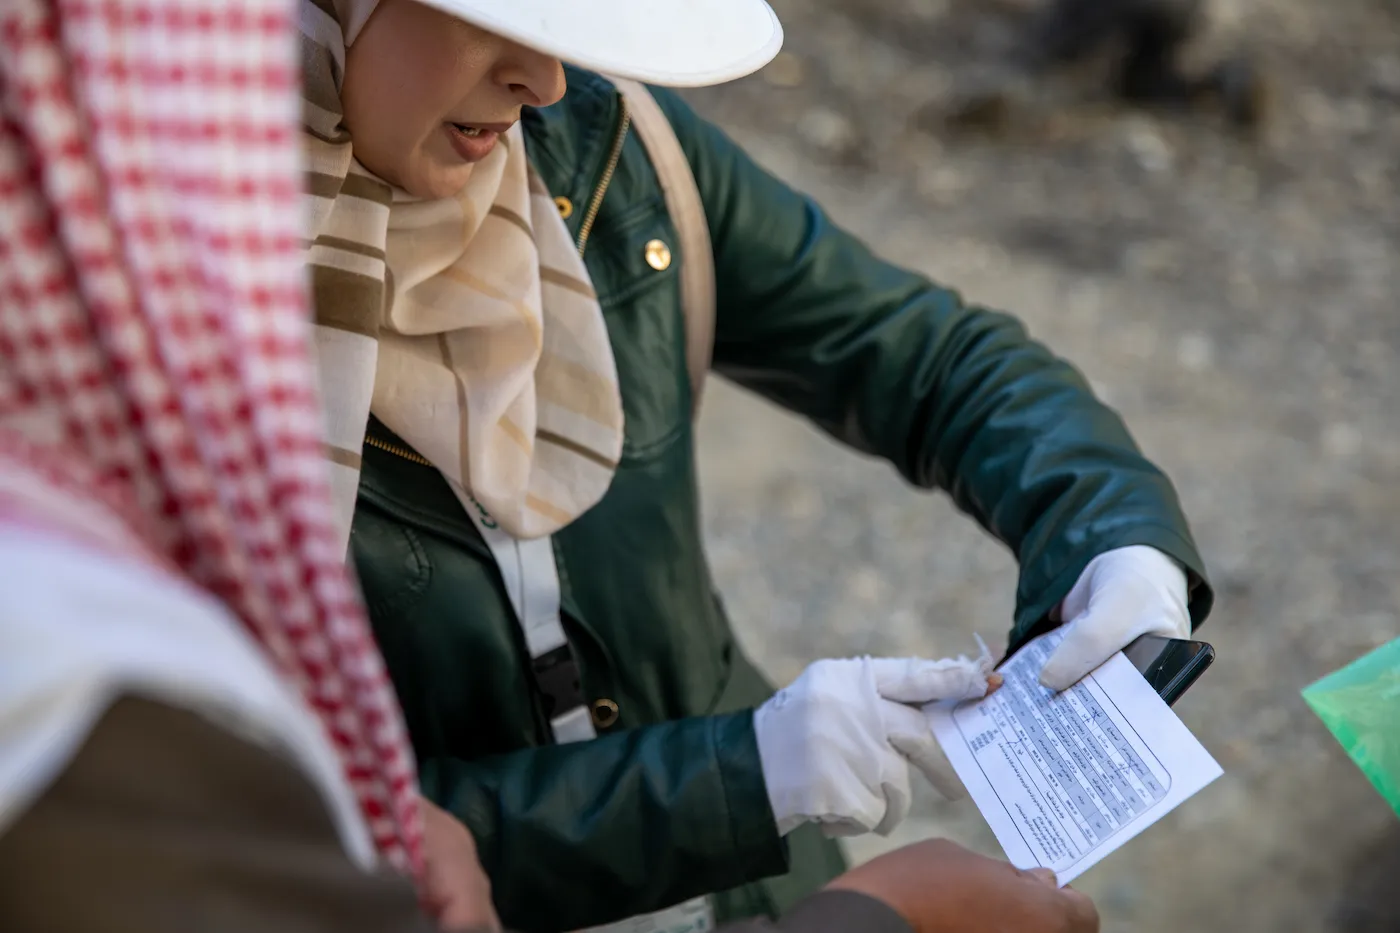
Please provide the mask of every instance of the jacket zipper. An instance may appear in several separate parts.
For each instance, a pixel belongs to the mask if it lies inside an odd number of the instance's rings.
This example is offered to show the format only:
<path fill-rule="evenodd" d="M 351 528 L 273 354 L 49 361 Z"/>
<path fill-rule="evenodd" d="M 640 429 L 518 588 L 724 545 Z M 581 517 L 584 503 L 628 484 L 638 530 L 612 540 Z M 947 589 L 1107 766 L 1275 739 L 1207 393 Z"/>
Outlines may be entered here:
<path fill-rule="evenodd" d="M 618 98 L 621 114 L 606 166 L 592 197 L 587 211 L 581 224 L 577 240 L 578 255 L 583 256 L 590 235 L 605 196 L 621 157 L 626 136 L 630 126 L 631 116 L 625 99 L 619 93 Z"/>
<path fill-rule="evenodd" d="M 374 437 L 366 435 L 364 439 L 365 444 L 396 455 L 415 463 L 426 466 L 432 466 L 431 462 L 415 452 L 408 449 Z"/>

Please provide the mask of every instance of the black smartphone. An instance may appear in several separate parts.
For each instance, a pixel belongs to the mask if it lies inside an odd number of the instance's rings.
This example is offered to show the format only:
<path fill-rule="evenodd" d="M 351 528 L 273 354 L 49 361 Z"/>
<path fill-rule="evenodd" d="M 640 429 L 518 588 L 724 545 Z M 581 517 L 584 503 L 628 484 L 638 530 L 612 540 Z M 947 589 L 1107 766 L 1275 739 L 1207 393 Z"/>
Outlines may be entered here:
<path fill-rule="evenodd" d="M 1144 634 L 1123 650 L 1125 655 L 1169 706 L 1179 699 L 1213 661 L 1215 653 L 1211 645 L 1203 642 Z"/>

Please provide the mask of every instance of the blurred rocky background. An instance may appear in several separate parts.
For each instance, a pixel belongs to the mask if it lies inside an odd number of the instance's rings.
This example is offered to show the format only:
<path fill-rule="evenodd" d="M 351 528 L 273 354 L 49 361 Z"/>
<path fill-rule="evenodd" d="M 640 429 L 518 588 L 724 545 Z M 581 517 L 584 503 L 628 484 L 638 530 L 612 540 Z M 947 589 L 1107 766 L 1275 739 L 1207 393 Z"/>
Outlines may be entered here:
<path fill-rule="evenodd" d="M 1076 361 L 1178 484 L 1214 577 L 1219 603 L 1202 636 L 1217 646 L 1218 662 L 1176 708 L 1226 768 L 1222 779 L 1086 875 L 1078 884 L 1099 901 L 1107 933 L 1400 931 L 1400 824 L 1304 705 L 1300 688 L 1400 632 L 1400 9 L 1392 0 L 1207 0 L 1202 28 L 1183 49 L 1182 70 L 1201 86 L 1177 99 L 1124 99 L 1121 40 L 1067 64 L 1046 60 L 1047 0 L 776 0 L 788 37 L 785 53 L 755 78 L 688 96 L 771 169 L 814 196 L 883 254 L 958 287 L 969 300 L 1018 312 L 1037 337 Z M 998 642 L 1010 621 L 1015 568 L 1010 555 L 937 497 L 909 491 L 889 467 L 837 449 L 810 428 L 715 380 L 706 399 L 701 452 L 712 561 L 744 643 L 775 678 L 789 679 L 814 658 L 855 653 L 971 652 L 973 631 Z M 1000 851 L 971 804 L 939 802 L 930 790 L 895 837 L 853 843 L 856 859 L 911 839 L 940 833 L 994 855 Z"/>

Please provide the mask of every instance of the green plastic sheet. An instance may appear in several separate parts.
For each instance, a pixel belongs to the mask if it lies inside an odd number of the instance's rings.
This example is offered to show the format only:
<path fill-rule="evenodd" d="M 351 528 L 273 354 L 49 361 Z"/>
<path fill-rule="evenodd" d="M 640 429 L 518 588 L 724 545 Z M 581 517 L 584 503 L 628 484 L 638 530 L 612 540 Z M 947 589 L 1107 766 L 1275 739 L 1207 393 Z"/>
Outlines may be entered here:
<path fill-rule="evenodd" d="M 1377 649 L 1305 688 L 1302 696 L 1340 743 L 1347 753 L 1396 812 L 1400 815 L 1400 638 Z"/>

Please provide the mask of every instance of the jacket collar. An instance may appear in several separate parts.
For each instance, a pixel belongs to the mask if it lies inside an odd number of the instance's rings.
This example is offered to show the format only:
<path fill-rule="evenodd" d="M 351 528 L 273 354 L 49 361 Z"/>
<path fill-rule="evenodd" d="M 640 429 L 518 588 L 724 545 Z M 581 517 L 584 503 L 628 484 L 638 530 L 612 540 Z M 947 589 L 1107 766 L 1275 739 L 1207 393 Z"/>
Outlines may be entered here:
<path fill-rule="evenodd" d="M 598 74 L 565 65 L 568 91 L 560 102 L 546 108 L 527 108 L 521 116 L 528 153 L 532 164 L 552 194 L 569 198 L 576 208 L 567 223 L 572 233 L 577 233 L 584 211 L 603 172 L 621 115 L 618 92 L 613 84 Z"/>

